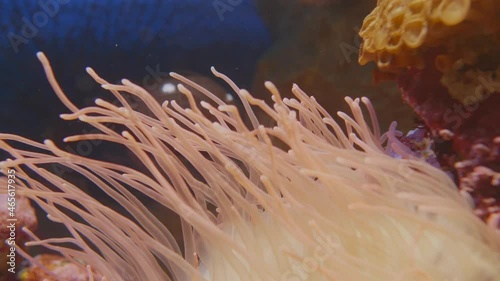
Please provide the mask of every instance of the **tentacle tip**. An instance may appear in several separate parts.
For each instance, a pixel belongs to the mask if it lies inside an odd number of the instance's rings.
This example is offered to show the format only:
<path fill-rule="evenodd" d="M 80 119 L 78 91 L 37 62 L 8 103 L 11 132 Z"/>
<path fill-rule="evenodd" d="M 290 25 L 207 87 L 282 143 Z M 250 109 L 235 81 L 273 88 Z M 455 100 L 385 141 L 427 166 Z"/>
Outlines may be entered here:
<path fill-rule="evenodd" d="M 36 55 L 39 60 L 46 59 L 46 58 L 45 54 L 41 51 L 38 51 L 36 54 Z"/>
<path fill-rule="evenodd" d="M 277 88 L 273 82 L 269 81 L 266 81 L 265 80 L 264 85 L 266 88 L 267 89 L 270 91 L 272 91 L 276 90 L 277 92 Z M 273 97 L 275 93 L 273 92 L 272 92 L 273 93 Z"/>
<path fill-rule="evenodd" d="M 351 98 L 352 97 L 347 96 L 343 98 L 345 99 L 344 100 L 348 103 L 350 104 L 351 103 L 355 101 Z"/>

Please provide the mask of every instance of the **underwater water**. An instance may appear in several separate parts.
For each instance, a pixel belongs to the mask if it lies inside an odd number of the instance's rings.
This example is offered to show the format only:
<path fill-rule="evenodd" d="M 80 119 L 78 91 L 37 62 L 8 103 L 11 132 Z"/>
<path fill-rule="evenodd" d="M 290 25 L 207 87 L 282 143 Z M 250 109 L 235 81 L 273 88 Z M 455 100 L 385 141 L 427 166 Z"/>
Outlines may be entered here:
<path fill-rule="evenodd" d="M 98 141 L 65 143 L 66 136 L 95 133 L 95 129 L 83 120 L 61 121 L 60 114 L 70 113 L 67 106 L 55 94 L 36 53 L 46 54 L 56 78 L 66 95 L 79 108 L 94 106 L 97 98 L 118 104 L 118 98 L 88 75 L 85 67 L 90 67 L 111 84 L 120 84 L 124 78 L 148 91 L 156 101 L 175 100 L 181 107 L 189 107 L 191 102 L 176 88 L 180 81 L 168 74 L 175 72 L 211 91 L 217 98 L 245 113 L 242 122 L 258 131 L 254 121 L 264 126 L 282 125 L 273 114 L 257 110 L 255 120 L 248 114 L 246 99 L 240 99 L 228 83 L 213 75 L 211 67 L 226 75 L 240 88 L 248 90 L 256 98 L 272 104 L 267 82 L 271 80 L 283 98 L 293 97 L 291 89 L 296 84 L 326 111 L 319 114 L 325 119 L 300 119 L 311 132 L 328 139 L 328 134 L 317 124 L 318 120 L 325 120 L 328 113 L 340 123 L 340 131 L 347 127 L 346 137 L 351 138 L 349 132 L 359 134 L 361 140 L 395 159 L 418 160 L 430 165 L 421 169 L 410 163 L 408 169 L 433 177 L 430 182 L 435 181 L 446 187 L 455 187 L 451 202 L 442 203 L 460 207 L 456 212 L 467 218 L 449 222 L 447 217 L 442 221 L 422 215 L 436 224 L 450 225 L 473 236 L 470 248 L 478 247 L 477 259 L 487 260 L 483 276 L 472 261 L 469 271 L 464 269 L 463 280 L 474 280 L 477 276 L 499 280 L 500 268 L 488 267 L 490 261 L 496 261 L 500 240 L 484 228 L 483 221 L 494 226 L 498 219 L 498 229 L 500 229 L 500 174 L 498 174 L 500 154 L 499 128 L 493 121 L 498 117 L 499 99 L 494 95 L 489 105 L 481 104 L 480 110 L 469 110 L 466 118 L 457 110 L 455 98 L 437 96 L 443 90 L 434 74 L 439 72 L 416 64 L 385 72 L 381 59 L 385 53 L 373 54 L 371 64 L 359 65 L 358 59 L 368 53 L 366 32 L 360 36 L 360 30 L 367 27 L 362 23 L 378 4 L 372 0 L 132 0 L 99 2 L 98 0 L 0 0 L 0 142 L 11 137 L 2 134 L 16 134 L 38 142 L 49 139 L 62 149 L 79 156 L 120 164 L 154 178 L 153 169 L 140 160 L 131 147 Z M 171 232 L 181 251 L 190 248 L 198 236 L 186 230 L 197 224 L 185 219 L 181 213 L 155 201 L 155 197 L 129 187 L 131 196 L 138 199 Z M 127 206 L 119 203 L 109 191 L 103 191 L 98 181 L 83 177 L 75 172 L 75 167 L 66 163 L 43 164 L 62 179 L 75 185 L 85 194 L 132 220 L 138 219 L 127 211 Z M 358 128 L 336 112 L 351 112 L 353 105 L 343 99 L 368 97 L 377 113 L 379 125 L 373 125 L 368 134 L 362 120 Z M 69 235 L 66 226 L 50 222 L 43 209 L 36 207 L 39 228 L 34 232 L 41 240 Z M 178 181 L 183 183 L 194 179 L 204 183 L 209 181 L 185 151 L 171 149 L 175 163 L 185 168 L 193 175 Z M 424 261 L 423 269 L 433 260 L 445 268 L 428 274 L 433 277 L 451 275 L 449 268 L 466 262 L 439 258 L 422 249 L 421 255 L 430 259 Z M 228 270 L 224 279 L 213 279 L 208 277 L 211 269 L 218 273 L 222 272 L 208 267 L 212 258 L 186 258 L 198 270 L 198 260 L 204 280 L 233 280 L 240 272 Z M 485 42 L 494 42 L 491 48 L 479 48 L 492 57 L 492 66 L 478 68 L 493 75 L 490 82 L 495 85 L 500 59 L 495 52 L 499 48 L 494 40 L 489 37 Z M 349 276 L 343 269 L 332 275 L 294 273 L 279 280 L 335 280 L 333 276 Z M 1 265 L 0 281 L 35 281 L 42 277 L 11 274 Z M 244 176 L 254 181 L 259 178 L 252 169 L 254 164 L 234 156 L 234 166 L 241 166 Z M 151 117 L 157 114 L 137 97 L 129 96 L 132 109 Z M 378 264 L 385 273 L 372 276 L 390 276 L 401 280 L 425 280 L 410 273 L 406 276 L 383 275 L 391 270 L 389 264 Z M 219 201 L 211 197 L 203 203 L 208 217 L 218 212 Z M 26 172 L 43 185 L 51 182 L 53 191 L 59 190 L 57 184 L 36 171 Z M 341 162 L 337 157 L 327 160 L 314 147 L 311 149 L 311 164 L 317 156 L 318 163 Z M 169 264 L 161 268 L 174 280 L 185 280 L 173 273 L 183 266 Z M 7 158 L 19 158 L 5 146 L 0 147 L 0 162 Z M 152 165 L 166 170 L 161 173 L 178 193 L 176 180 L 164 175 L 169 175 L 163 163 Z M 287 140 L 275 140 L 274 146 L 284 151 L 293 146 Z M 350 139 L 354 156 L 358 151 L 373 151 Z M 42 247 L 33 247 L 29 255 L 35 256 L 37 253 L 55 253 Z M 256 202 L 262 199 L 249 191 L 244 200 Z M 434 60 L 434 49 L 422 55 L 423 61 Z M 370 181 L 379 174 L 352 175 Z M 371 169 L 354 165 L 344 172 L 349 175 L 351 171 Z M 255 218 L 253 213 L 240 215 L 261 222 L 272 218 Z M 411 1 L 402 1 L 402 8 L 414 11 Z M 134 280 L 128 271 L 115 280 Z M 492 34 L 498 34 L 498 20 L 492 20 Z M 197 100 L 208 100 L 206 96 L 192 91 Z M 291 244 L 313 239 L 306 234 Z M 309 182 L 311 186 L 323 181 L 322 175 Z M 372 112 L 362 112 L 360 116 L 372 120 Z M 18 259 L 18 274 L 27 264 Z M 268 212 L 264 204 L 256 204 L 255 209 Z M 116 132 L 127 127 L 126 123 L 113 127 Z M 465 222 L 478 227 L 469 233 Z M 194 189 L 187 189 L 198 200 L 202 201 Z M 216 116 L 206 117 L 212 122 L 221 121 Z M 415 96 L 414 91 L 424 92 L 429 96 Z M 495 189 L 472 191 L 477 186 Z M 427 242 L 426 247 L 447 239 Z M 359 275 L 359 280 L 371 280 L 371 277 Z M 444 137 L 448 131 L 458 137 Z M 433 169 L 446 172 L 436 176 Z M 254 184 L 264 191 L 264 183 Z M 278 259 L 277 266 L 283 267 L 284 262 Z M 351 198 L 349 192 L 338 195 Z M 3 257 L 8 248 L 0 248 Z M 293 175 L 279 175 L 289 180 Z M 488 241 L 485 246 L 475 240 Z M 366 133 L 375 139 L 373 145 Z M 456 162 L 468 167 L 462 170 Z M 467 192 L 464 199 L 457 194 Z M 389 130 L 388 136 L 379 136 Z M 20 144 L 21 149 L 31 145 Z M 0 166 L 6 175 L 6 166 Z M 429 201 L 436 205 L 439 199 Z M 100 112 L 94 112 L 89 115 L 97 116 Z M 207 251 L 206 244 L 199 248 Z M 397 121 L 396 130 L 391 123 Z M 477 133 L 469 127 L 479 128 Z M 74 214 L 68 216 L 79 221 Z M 277 193 L 286 198 L 285 192 Z M 223 221 L 223 217 L 211 221 Z"/>
<path fill-rule="evenodd" d="M 250 86 L 257 59 L 271 43 L 271 37 L 260 17 L 254 3 L 243 1 L 230 11 L 218 13 L 210 1 L 146 1 L 1 1 L 0 76 L 2 88 L 2 131 L 21 132 L 20 124 L 32 123 L 32 136 L 43 134 L 41 126 L 50 127 L 55 120 L 47 112 L 61 113 L 62 108 L 46 82 L 35 54 L 39 51 L 44 51 L 50 56 L 54 67 L 62 69 L 59 79 L 69 94 L 81 102 L 92 102 L 97 96 L 95 87 L 84 71 L 84 67 L 91 66 L 97 69 L 111 80 L 117 80 L 125 77 L 140 84 L 146 83 L 151 88 L 167 77 L 170 71 L 198 73 L 207 76 L 211 65 L 231 74 L 239 84 Z"/>

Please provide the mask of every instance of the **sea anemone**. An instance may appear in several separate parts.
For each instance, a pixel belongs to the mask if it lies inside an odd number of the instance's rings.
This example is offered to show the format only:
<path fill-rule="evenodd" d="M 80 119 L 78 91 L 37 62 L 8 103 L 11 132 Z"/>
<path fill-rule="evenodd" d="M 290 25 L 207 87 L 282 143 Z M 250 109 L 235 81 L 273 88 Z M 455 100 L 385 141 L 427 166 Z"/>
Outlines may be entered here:
<path fill-rule="evenodd" d="M 39 239 L 26 228 L 33 240 L 27 246 L 41 245 L 57 252 L 81 267 L 88 266 L 89 278 L 105 278 L 109 280 L 369 280 L 500 280 L 500 236 L 472 213 L 471 205 L 445 173 L 415 157 L 397 140 L 394 125 L 387 133 L 381 134 L 374 111 L 368 99 L 345 99 L 352 111 L 352 117 L 338 112 L 345 125 L 344 129 L 312 98 L 295 85 L 291 88 L 295 98 L 283 99 L 271 82 L 265 83 L 275 103 L 272 107 L 239 88 L 226 77 L 213 69 L 214 75 L 226 81 L 240 98 L 244 108 L 243 115 L 233 105 L 228 105 L 202 87 L 176 74 L 171 75 L 206 95 L 213 103 L 201 102 L 199 107 L 189 90 L 181 84 L 177 88 L 189 98 L 190 108 L 182 108 L 174 102 L 160 104 L 143 89 L 127 80 L 118 85 L 110 84 L 89 68 L 87 72 L 120 102 L 119 107 L 98 98 L 95 106 L 80 109 L 70 102 L 57 83 L 47 59 L 39 52 L 38 57 L 55 92 L 72 113 L 60 115 L 64 120 L 80 120 L 93 126 L 101 132 L 67 137 L 65 142 L 102 140 L 122 145 L 132 152 L 148 171 L 142 172 L 122 165 L 90 159 L 64 151 L 48 140 L 40 143 L 14 135 L 0 134 L 0 147 L 13 157 L 0 163 L 3 173 L 14 168 L 20 181 L 18 193 L 31 199 L 44 209 L 52 221 L 64 224 L 72 236 L 64 238 Z M 123 215 L 106 206 L 48 168 L 53 164 L 60 164 L 88 179 L 122 206 L 128 214 Z M 138 192 L 177 213 L 181 219 L 184 247 L 180 247 L 170 232 L 137 196 Z M 129 94 L 138 97 L 151 111 L 147 114 L 134 111 L 124 96 Z M 256 107 L 277 123 L 273 128 L 260 125 L 254 113 Z M 395 158 L 386 153 L 387 148 L 401 156 Z M 363 103 L 369 112 L 365 119 L 362 109 Z M 35 263 L 23 250 L 19 248 L 22 254 Z"/>

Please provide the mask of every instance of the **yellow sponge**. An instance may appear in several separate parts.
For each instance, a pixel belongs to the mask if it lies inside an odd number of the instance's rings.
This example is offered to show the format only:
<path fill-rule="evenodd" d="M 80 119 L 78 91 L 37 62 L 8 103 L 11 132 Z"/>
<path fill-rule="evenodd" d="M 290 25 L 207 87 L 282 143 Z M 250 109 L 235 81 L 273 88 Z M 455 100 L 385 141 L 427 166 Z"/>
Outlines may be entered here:
<path fill-rule="evenodd" d="M 380 70 L 395 72 L 399 69 L 410 66 L 423 67 L 423 56 L 426 50 L 442 47 L 444 53 L 448 54 L 452 61 L 462 58 L 474 62 L 479 55 L 475 45 L 486 40 L 493 44 L 499 45 L 500 16 L 500 1 L 494 0 L 379 0 L 376 7 L 364 20 L 360 35 L 364 39 L 360 50 L 359 63 L 363 65 L 371 61 L 376 62 Z"/>

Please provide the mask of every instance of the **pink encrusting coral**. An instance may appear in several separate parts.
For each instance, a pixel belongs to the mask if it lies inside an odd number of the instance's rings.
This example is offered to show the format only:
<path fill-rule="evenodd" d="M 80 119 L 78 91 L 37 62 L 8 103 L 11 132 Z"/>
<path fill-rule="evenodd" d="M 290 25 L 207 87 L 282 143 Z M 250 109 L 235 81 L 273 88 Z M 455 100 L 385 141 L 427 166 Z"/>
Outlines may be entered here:
<path fill-rule="evenodd" d="M 121 85 L 110 84 L 88 68 L 90 75 L 122 103 L 119 107 L 100 99 L 96 99 L 96 106 L 79 109 L 68 100 L 57 83 L 47 60 L 43 54 L 39 54 L 50 82 L 58 96 L 71 112 L 60 116 L 64 119 L 83 121 L 99 129 L 101 133 L 66 137 L 67 142 L 97 139 L 122 145 L 132 152 L 148 171 L 142 172 L 117 164 L 90 159 L 63 151 L 50 140 L 39 143 L 14 135 L 0 134 L 0 147 L 13 157 L 0 163 L 1 169 L 14 168 L 23 180 L 19 193 L 30 198 L 48 213 L 50 219 L 67 227 L 72 237 L 40 240 L 34 236 L 28 246 L 41 245 L 58 252 L 81 267 L 88 265 L 107 280 L 253 280 L 468 280 L 473 281 L 500 280 L 500 235 L 474 215 L 469 201 L 458 192 L 457 188 L 445 173 L 421 160 L 412 158 L 395 138 L 395 130 L 381 134 L 374 111 L 368 99 L 346 99 L 353 114 L 337 113 L 345 124 L 345 130 L 312 98 L 293 85 L 294 98 L 283 100 L 272 83 L 267 82 L 266 87 L 272 94 L 274 105 L 270 106 L 239 89 L 228 78 L 214 70 L 214 75 L 223 79 L 233 88 L 243 103 L 243 117 L 237 109 L 179 75 L 171 74 L 182 82 L 204 93 L 213 103 L 203 102 L 199 106 L 188 89 L 179 84 L 179 90 L 190 99 L 190 108 L 181 108 L 175 102 L 159 104 L 143 89 L 124 79 Z M 87 178 L 125 208 L 129 217 L 121 215 L 46 168 L 51 163 L 61 164 Z M 184 249 L 179 246 L 169 231 L 136 196 L 137 192 L 176 212 L 182 220 Z M 133 110 L 124 97 L 124 92 L 136 96 L 147 106 L 151 114 L 144 114 Z M 274 127 L 261 126 L 252 111 L 258 107 L 277 123 Z M 386 153 L 387 149 L 402 155 L 402 159 L 393 158 Z M 120 132 L 110 130 L 109 123 L 125 129 Z M 369 118 L 365 118 L 362 104 L 366 106 Z M 212 115 L 204 116 L 200 106 Z M 247 117 L 251 126 L 244 124 Z"/>

